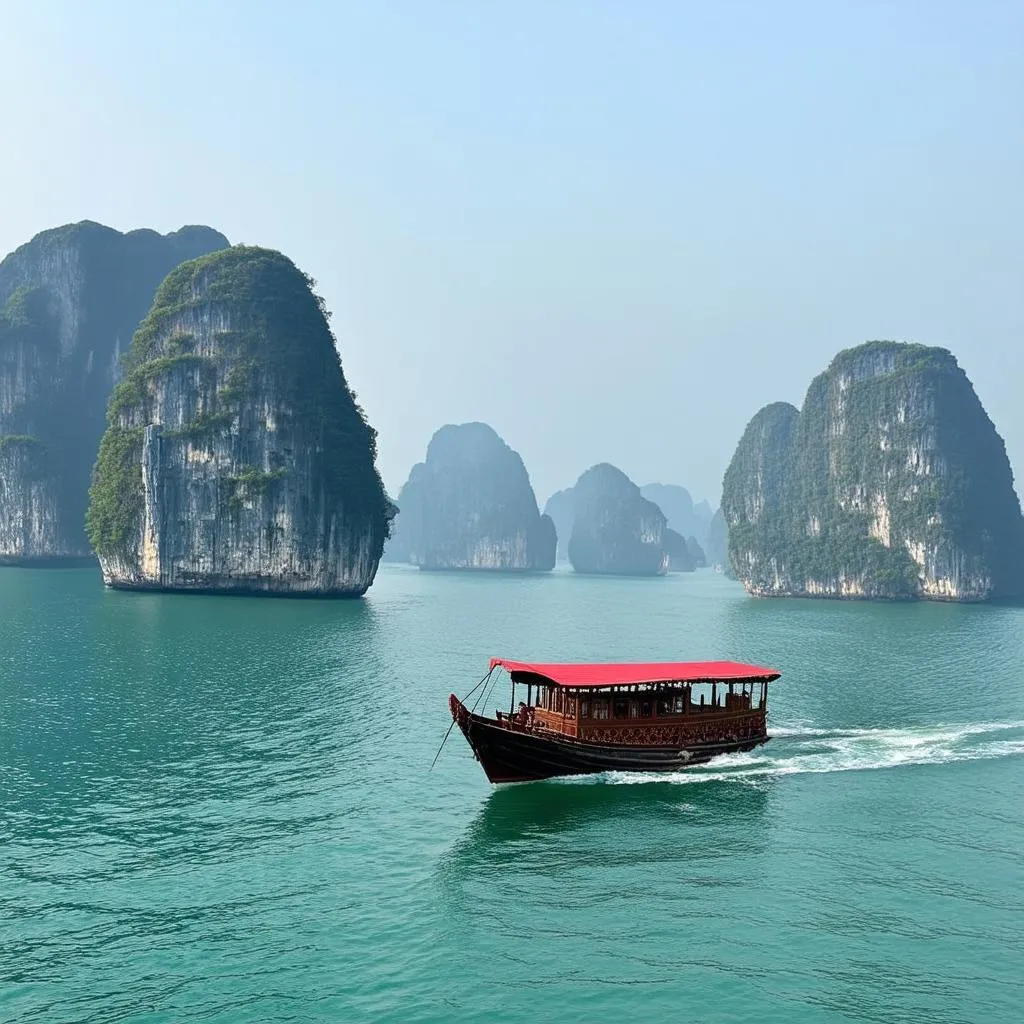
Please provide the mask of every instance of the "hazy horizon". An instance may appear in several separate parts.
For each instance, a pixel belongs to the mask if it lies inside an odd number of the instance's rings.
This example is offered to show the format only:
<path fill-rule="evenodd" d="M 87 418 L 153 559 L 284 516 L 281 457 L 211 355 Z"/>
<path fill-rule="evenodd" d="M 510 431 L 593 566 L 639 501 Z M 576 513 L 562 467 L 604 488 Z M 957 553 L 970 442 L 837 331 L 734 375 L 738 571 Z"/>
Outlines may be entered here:
<path fill-rule="evenodd" d="M 394 497 L 438 426 L 472 420 L 486 421 L 523 457 L 540 503 L 596 462 L 613 462 L 637 483 L 677 483 L 716 506 L 725 467 L 748 420 L 768 401 L 802 403 L 805 389 L 839 350 L 876 338 L 948 347 L 964 368 L 1007 446 L 1020 494 L 1024 465 L 1024 426 L 1019 395 L 1024 375 L 1024 209 L 1020 120 L 1024 7 L 1014 4 L 720 4 L 708 9 L 652 3 L 313 5 L 181 3 L 163 10 L 122 3 L 8 5 L 0 46 L 0 81 L 11 98 L 0 183 L 9 202 L 0 231 L 0 256 L 47 228 L 88 218 L 122 230 L 208 224 L 237 241 L 279 248 L 315 279 L 331 311 L 345 372 L 379 437 L 379 468 Z"/>

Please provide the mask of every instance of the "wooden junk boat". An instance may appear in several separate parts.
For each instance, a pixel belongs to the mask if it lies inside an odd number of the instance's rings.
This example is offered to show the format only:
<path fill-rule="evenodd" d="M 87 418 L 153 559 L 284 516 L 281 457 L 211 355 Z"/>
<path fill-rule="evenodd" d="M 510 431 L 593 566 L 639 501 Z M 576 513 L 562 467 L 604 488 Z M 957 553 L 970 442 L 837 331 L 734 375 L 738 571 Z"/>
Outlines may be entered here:
<path fill-rule="evenodd" d="M 608 771 L 644 772 L 673 771 L 706 763 L 717 755 L 750 750 L 766 742 L 767 686 L 781 674 L 770 668 L 732 662 L 625 664 L 536 664 L 493 658 L 477 703 L 481 703 L 495 668 L 505 668 L 511 676 L 511 698 L 508 713 L 498 710 L 492 719 L 469 709 L 454 693 L 448 699 L 451 713 L 491 783 L 519 782 Z"/>

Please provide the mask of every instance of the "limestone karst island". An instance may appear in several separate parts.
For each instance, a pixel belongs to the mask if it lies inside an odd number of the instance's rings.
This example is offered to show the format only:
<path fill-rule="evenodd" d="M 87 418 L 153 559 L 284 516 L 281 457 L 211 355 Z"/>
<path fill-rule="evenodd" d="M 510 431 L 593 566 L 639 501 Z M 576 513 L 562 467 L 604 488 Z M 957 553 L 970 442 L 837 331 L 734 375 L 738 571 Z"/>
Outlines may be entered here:
<path fill-rule="evenodd" d="M 306 276 L 278 251 L 236 246 L 180 265 L 161 285 L 148 315 L 133 339 L 124 377 L 111 396 L 90 495 L 88 530 L 107 584 L 126 588 L 310 595 L 362 595 L 374 579 L 393 511 L 375 467 L 375 436 L 348 388 L 323 307 Z"/>
<path fill-rule="evenodd" d="M 429 441 L 425 461 L 414 466 L 397 499 L 398 515 L 393 537 L 387 547 L 386 558 L 433 570 L 470 569 L 502 571 L 548 571 L 555 565 L 556 533 L 551 518 L 541 514 L 523 460 L 489 426 L 480 422 L 442 426 Z"/>
<path fill-rule="evenodd" d="M 725 475 L 722 506 L 729 528 L 729 553 L 734 573 L 753 595 L 975 601 L 1019 596 L 1024 588 L 1024 522 L 1004 444 L 955 357 L 942 348 L 874 341 L 840 353 L 810 385 L 801 410 L 782 402 L 766 406 L 749 422 Z"/>

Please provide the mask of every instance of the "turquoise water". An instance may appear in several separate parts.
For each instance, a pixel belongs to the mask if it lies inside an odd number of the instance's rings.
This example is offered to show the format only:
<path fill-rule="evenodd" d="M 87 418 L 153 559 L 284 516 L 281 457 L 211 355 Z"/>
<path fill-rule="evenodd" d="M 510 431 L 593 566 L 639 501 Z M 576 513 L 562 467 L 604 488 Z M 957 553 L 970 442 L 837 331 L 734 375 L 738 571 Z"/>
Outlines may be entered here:
<path fill-rule="evenodd" d="M 0 571 L 0 1015 L 3 1021 L 512 1021 L 1014 1022 L 1024 1013 L 1024 608 L 749 601 L 738 586 L 709 573 L 646 580 L 436 575 L 387 566 L 364 602 L 329 603 L 106 593 L 94 571 Z M 459 735 L 453 735 L 432 772 L 427 769 L 448 724 L 446 695 L 473 687 L 491 654 L 547 660 L 732 658 L 771 663 L 784 672 L 769 702 L 773 741 L 759 751 L 668 778 L 620 776 L 491 788 Z"/>

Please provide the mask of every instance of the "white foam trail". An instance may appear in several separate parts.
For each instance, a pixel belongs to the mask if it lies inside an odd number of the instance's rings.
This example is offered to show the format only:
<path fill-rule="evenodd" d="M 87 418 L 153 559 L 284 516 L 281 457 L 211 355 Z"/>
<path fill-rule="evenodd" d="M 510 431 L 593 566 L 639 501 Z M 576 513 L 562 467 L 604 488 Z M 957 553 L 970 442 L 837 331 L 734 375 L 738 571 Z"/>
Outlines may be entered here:
<path fill-rule="evenodd" d="M 1024 721 L 924 726 L 901 729 L 880 728 L 834 729 L 806 726 L 770 728 L 773 742 L 752 752 L 722 756 L 706 766 L 672 773 L 607 773 L 604 777 L 606 782 L 626 784 L 657 780 L 689 784 L 728 780 L 757 784 L 767 778 L 793 774 L 872 770 L 924 764 L 938 764 L 1024 755 Z"/>

